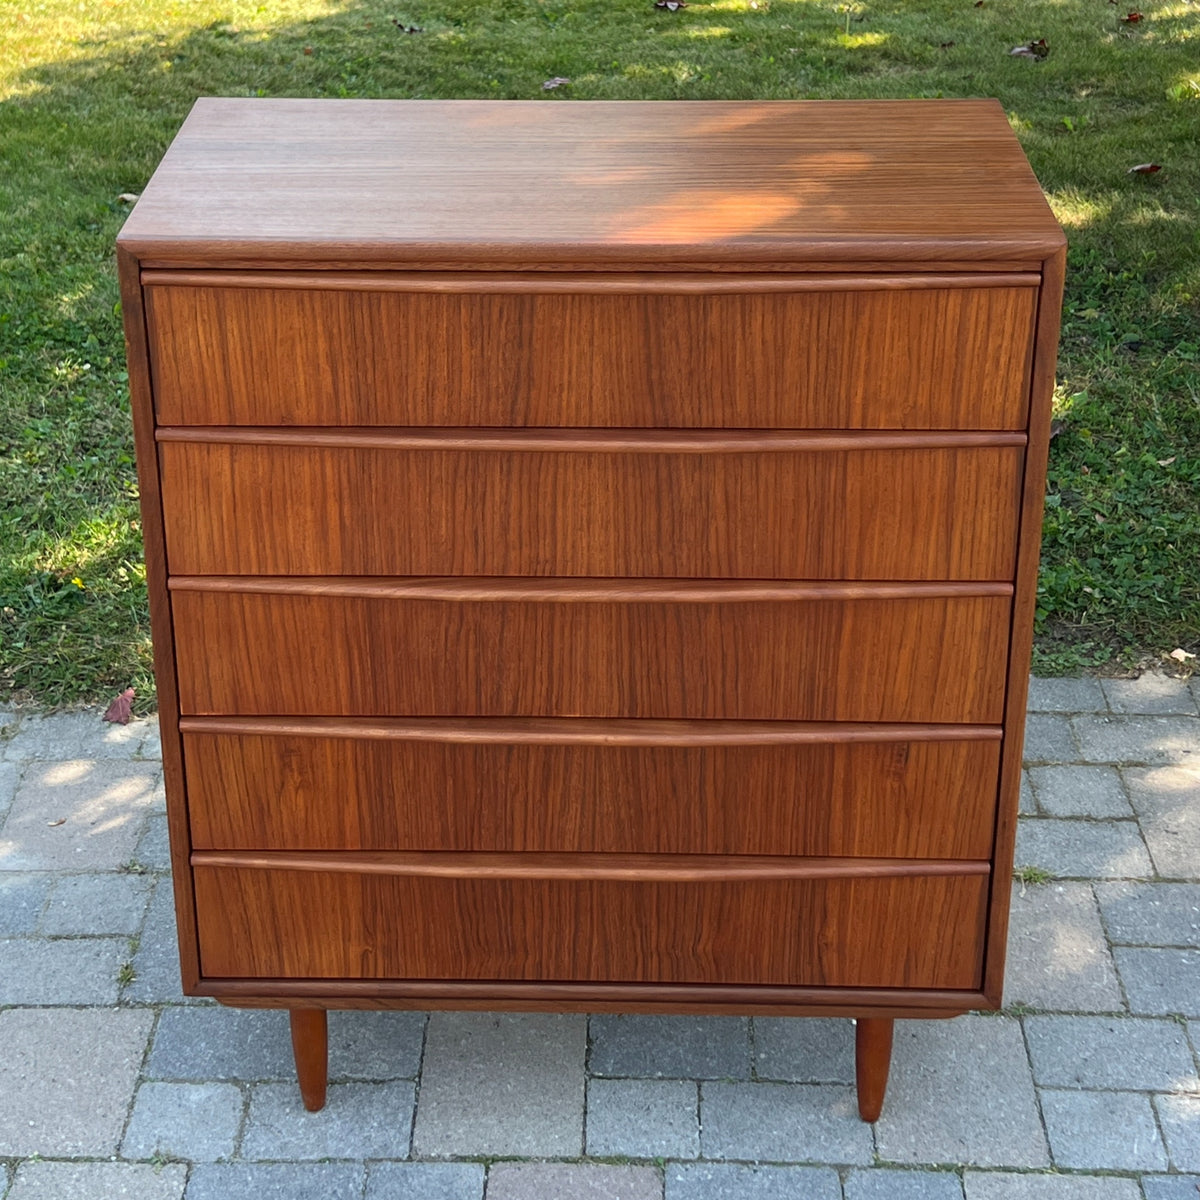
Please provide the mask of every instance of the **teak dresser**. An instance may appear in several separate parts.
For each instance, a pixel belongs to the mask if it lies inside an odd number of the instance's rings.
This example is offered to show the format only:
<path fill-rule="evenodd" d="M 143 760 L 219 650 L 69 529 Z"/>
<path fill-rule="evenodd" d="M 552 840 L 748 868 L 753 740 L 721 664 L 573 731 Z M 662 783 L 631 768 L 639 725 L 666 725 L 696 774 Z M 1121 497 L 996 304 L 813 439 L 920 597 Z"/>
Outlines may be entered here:
<path fill-rule="evenodd" d="M 591 103 L 203 100 L 198 102 L 123 229 L 119 253 L 139 462 L 184 988 L 231 1004 L 288 1007 L 304 1103 L 324 1103 L 326 1008 L 359 1006 L 825 1014 L 857 1016 L 860 1111 L 873 1121 L 883 1100 L 895 1016 L 943 1017 L 1000 1003 L 1064 242 L 1000 106 L 992 101 Z"/>

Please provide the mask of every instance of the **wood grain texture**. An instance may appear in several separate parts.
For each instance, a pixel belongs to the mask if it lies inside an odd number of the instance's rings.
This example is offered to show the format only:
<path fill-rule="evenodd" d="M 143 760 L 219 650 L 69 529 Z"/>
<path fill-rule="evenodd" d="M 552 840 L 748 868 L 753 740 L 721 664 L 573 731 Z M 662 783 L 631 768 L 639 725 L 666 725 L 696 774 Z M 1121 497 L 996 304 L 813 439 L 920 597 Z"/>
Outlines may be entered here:
<path fill-rule="evenodd" d="M 164 513 L 171 570 L 185 574 L 638 576 L 842 579 L 1010 579 L 1014 570 L 1022 446 L 825 450 L 819 438 L 792 450 L 787 439 L 746 438 L 763 448 L 743 451 L 735 435 L 722 444 L 686 445 L 686 438 L 644 435 L 639 446 L 593 448 L 589 440 L 533 434 L 529 441 L 467 435 L 398 439 L 398 446 L 322 446 L 265 439 L 263 443 L 225 442 L 215 430 L 210 441 L 159 441 Z"/>
<path fill-rule="evenodd" d="M 186 714 L 563 716 L 997 723 L 1001 712 L 1010 601 L 1005 595 L 925 595 L 908 599 L 758 599 L 753 584 L 740 588 L 743 598 L 671 602 L 645 598 L 626 583 L 611 599 L 529 600 L 485 580 L 483 598 L 425 599 L 396 600 L 386 596 L 353 595 L 182 589 L 178 579 L 171 598 L 179 657 L 181 709 Z M 779 584 L 766 586 L 759 595 L 788 595 Z M 707 584 L 700 594 L 722 596 Z"/>
<path fill-rule="evenodd" d="M 686 854 L 764 854 L 986 859 L 991 855 L 1000 744 L 998 740 L 916 741 L 701 745 L 541 744 L 399 738 L 184 732 L 192 839 L 196 849 L 542 851 Z"/>
<path fill-rule="evenodd" d="M 777 294 L 459 294 L 187 287 L 146 288 L 158 419 L 164 425 L 396 425 L 1016 429 L 1025 425 L 1028 369 L 1036 291 L 1030 287 Z"/>
<path fill-rule="evenodd" d="M 1024 479 L 1016 586 L 1008 660 L 1008 680 L 1004 719 L 1005 731 L 1000 786 L 984 987 L 993 1008 L 1001 1006 L 1023 753 L 1027 692 L 1037 598 L 1037 585 L 1055 373 L 1067 252 L 1062 250 L 1046 261 L 1038 314 L 1037 347 L 1031 386 L 1029 453 Z"/>
<path fill-rule="evenodd" d="M 193 868 L 199 900 L 201 961 L 206 975 L 344 979 L 372 978 L 704 982 L 849 986 L 978 987 L 987 878 L 984 874 L 842 879 L 779 879 L 702 883 L 550 879 L 438 878 L 198 866 Z"/>
<path fill-rule="evenodd" d="M 656 265 L 771 264 L 777 267 L 814 261 L 920 263 L 956 260 L 1040 260 L 1064 242 L 999 103 L 979 100 L 788 102 L 614 102 L 235 100 L 204 98 L 197 102 L 122 231 L 121 243 L 142 257 L 192 266 L 248 260 L 392 266 L 422 264 Z"/>

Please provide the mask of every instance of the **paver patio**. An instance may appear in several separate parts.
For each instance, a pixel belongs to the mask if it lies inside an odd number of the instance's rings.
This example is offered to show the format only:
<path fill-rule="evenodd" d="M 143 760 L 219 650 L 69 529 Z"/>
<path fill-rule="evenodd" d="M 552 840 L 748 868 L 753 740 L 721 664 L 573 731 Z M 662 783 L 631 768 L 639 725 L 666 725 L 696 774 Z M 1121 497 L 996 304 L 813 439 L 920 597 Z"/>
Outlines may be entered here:
<path fill-rule="evenodd" d="M 392 1012 L 331 1013 L 329 1101 L 318 1115 L 301 1109 L 283 1013 L 237 1011 L 181 997 L 177 978 L 157 733 L 152 720 L 107 727 L 95 712 L 43 716 L 0 711 L 0 1199 L 17 1200 L 587 1200 L 1200 1200 L 1200 686 L 1150 673 L 1135 681 L 1033 680 L 1018 861 L 1051 871 L 1051 882 L 1015 889 L 1005 1013 L 899 1024 L 887 1105 L 875 1128 L 857 1120 L 850 1021 Z"/>

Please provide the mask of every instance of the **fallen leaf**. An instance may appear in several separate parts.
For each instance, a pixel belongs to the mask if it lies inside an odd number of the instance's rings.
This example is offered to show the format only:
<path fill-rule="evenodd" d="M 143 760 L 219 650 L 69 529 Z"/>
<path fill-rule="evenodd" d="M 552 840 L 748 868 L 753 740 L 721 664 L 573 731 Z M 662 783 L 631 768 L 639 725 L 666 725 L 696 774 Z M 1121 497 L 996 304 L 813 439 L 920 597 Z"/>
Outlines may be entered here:
<path fill-rule="evenodd" d="M 1163 460 L 1156 460 L 1158 465 L 1163 466 L 1167 466 L 1173 464 L 1176 460 L 1177 455 L 1173 455 Z"/>
<path fill-rule="evenodd" d="M 956 43 L 953 41 L 947 41 L 940 44 L 940 48 L 944 50 L 953 47 Z"/>
<path fill-rule="evenodd" d="M 415 34 L 424 32 L 423 27 L 405 24 L 393 17 L 391 22 L 402 32 L 408 34 Z"/>
<path fill-rule="evenodd" d="M 106 722 L 123 724 L 128 725 L 132 715 L 132 704 L 135 694 L 134 688 L 130 687 L 115 698 L 110 704 L 103 715 L 102 720 Z"/>
<path fill-rule="evenodd" d="M 48 827 L 57 827 L 62 825 L 66 823 L 66 818 L 61 818 L 47 822 Z"/>
<path fill-rule="evenodd" d="M 984 6 L 985 0 L 975 0 L 974 7 L 977 8 L 981 8 Z"/>
<path fill-rule="evenodd" d="M 1140 22 L 1143 18 L 1143 14 L 1139 11 L 1135 10 L 1130 10 L 1125 16 L 1120 18 L 1123 23 L 1132 24 Z"/>
<path fill-rule="evenodd" d="M 1127 173 L 1136 174 L 1153 174 L 1158 172 L 1162 169 L 1161 165 L 1153 162 L 1149 162 L 1136 165 L 1128 169 Z"/>
<path fill-rule="evenodd" d="M 1106 523 L 1106 517 L 1098 513 L 1095 513 L 1094 516 L 1096 523 L 1101 524 Z"/>
<path fill-rule="evenodd" d="M 1064 431 L 1066 424 L 1062 419 L 1055 419 L 1051 421 L 1050 434 L 1051 439 L 1056 437 Z"/>
<path fill-rule="evenodd" d="M 1181 663 L 1191 659 L 1196 658 L 1196 654 L 1182 649 L 1183 648 L 1176 648 L 1167 656 L 1172 659 Z"/>
<path fill-rule="evenodd" d="M 555 76 L 543 82 L 541 89 L 547 91 L 554 90 L 572 81 L 567 77 Z"/>
<path fill-rule="evenodd" d="M 1082 465 L 1080 468 L 1080 473 L 1083 475 L 1090 475 L 1090 468 L 1086 465 Z"/>
<path fill-rule="evenodd" d="M 1049 49 L 1045 39 L 1039 39 L 1013 48 L 1010 52 L 1010 56 L 1016 56 L 1034 59 L 1042 59 L 1048 56 Z"/>
<path fill-rule="evenodd" d="M 686 0 L 655 0 L 654 7 L 674 12 L 680 9 L 687 7 Z"/>
<path fill-rule="evenodd" d="M 314 52 L 312 46 L 305 46 L 303 49 L 303 54 L 306 56 L 312 56 Z"/>
<path fill-rule="evenodd" d="M 117 196 L 117 202 L 132 205 L 136 203 L 140 198 L 140 194 L 130 193 L 122 193 Z"/>

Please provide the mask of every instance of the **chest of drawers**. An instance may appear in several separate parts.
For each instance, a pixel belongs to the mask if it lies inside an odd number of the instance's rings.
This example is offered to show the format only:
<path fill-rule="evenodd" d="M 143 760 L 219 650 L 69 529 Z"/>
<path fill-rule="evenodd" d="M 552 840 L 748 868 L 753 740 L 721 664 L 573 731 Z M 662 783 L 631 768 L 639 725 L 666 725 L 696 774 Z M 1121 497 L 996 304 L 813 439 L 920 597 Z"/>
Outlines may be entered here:
<path fill-rule="evenodd" d="M 1064 254 L 1062 237 L 998 105 L 991 102 L 619 103 L 199 101 L 126 224 L 118 245 L 139 461 L 184 988 L 228 1003 L 289 1008 L 304 1102 L 323 1103 L 326 1009 L 379 1006 L 842 1014 L 858 1018 L 860 1110 L 879 1114 L 895 1016 L 947 1016 L 1000 1001 L 1041 506 Z"/>

